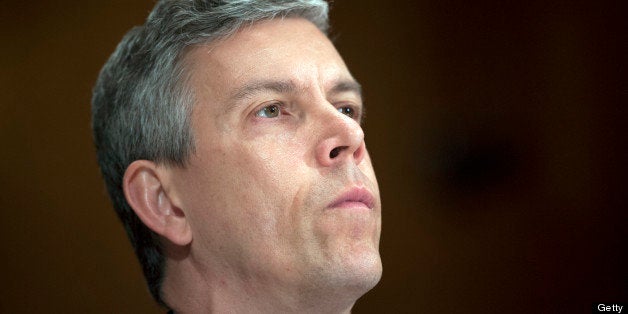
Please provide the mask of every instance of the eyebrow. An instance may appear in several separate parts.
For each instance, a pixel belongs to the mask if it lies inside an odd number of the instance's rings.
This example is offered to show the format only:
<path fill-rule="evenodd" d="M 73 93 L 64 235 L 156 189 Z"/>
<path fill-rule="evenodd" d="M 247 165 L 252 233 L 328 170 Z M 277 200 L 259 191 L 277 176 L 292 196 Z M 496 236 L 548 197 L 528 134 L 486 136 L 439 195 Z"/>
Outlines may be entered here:
<path fill-rule="evenodd" d="M 329 94 L 336 94 L 346 92 L 352 92 L 356 94 L 361 98 L 362 98 L 362 88 L 360 84 L 356 81 L 352 79 L 350 80 L 343 80 L 337 81 L 328 93 Z"/>
<path fill-rule="evenodd" d="M 259 81 L 254 81 L 243 86 L 237 89 L 230 98 L 236 101 L 248 98 L 260 92 L 269 91 L 280 93 L 290 93 L 296 91 L 296 85 L 291 81 L 267 80 L 261 80 Z"/>
<path fill-rule="evenodd" d="M 290 80 L 257 80 L 246 84 L 234 91 L 229 98 L 230 100 L 224 113 L 230 112 L 231 111 L 238 107 L 238 103 L 242 100 L 253 96 L 258 93 L 269 91 L 283 94 L 294 93 L 298 88 L 294 81 Z M 353 92 L 362 100 L 362 89 L 360 84 L 353 79 L 341 79 L 336 81 L 332 87 L 327 93 L 329 95 L 337 94 L 345 92 Z"/>
<path fill-rule="evenodd" d="M 243 86 L 235 90 L 230 99 L 236 101 L 248 98 L 258 93 L 268 91 L 279 93 L 293 93 L 298 89 L 296 85 L 293 81 L 289 80 L 284 81 L 280 80 L 261 80 L 259 81 L 254 81 Z M 346 92 L 352 92 L 361 97 L 362 95 L 362 89 L 360 84 L 353 79 L 337 80 L 327 94 L 336 94 Z"/>

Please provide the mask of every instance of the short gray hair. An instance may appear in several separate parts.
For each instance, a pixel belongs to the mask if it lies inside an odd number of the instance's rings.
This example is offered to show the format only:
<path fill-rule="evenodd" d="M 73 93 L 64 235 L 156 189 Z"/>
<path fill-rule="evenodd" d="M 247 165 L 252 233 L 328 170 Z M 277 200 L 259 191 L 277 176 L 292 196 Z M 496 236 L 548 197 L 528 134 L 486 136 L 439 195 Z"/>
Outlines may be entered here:
<path fill-rule="evenodd" d="M 93 91 L 92 106 L 92 127 L 99 165 L 115 209 L 125 228 L 141 265 L 151 293 L 157 302 L 165 306 L 160 293 L 165 261 L 159 237 L 142 223 L 130 207 L 125 198 L 122 186 L 122 180 L 127 167 L 135 160 L 149 160 L 162 164 L 183 167 L 195 149 L 193 132 L 190 125 L 194 96 L 187 83 L 188 76 L 183 59 L 187 50 L 196 45 L 204 44 L 232 35 L 243 26 L 258 21 L 278 18 L 299 17 L 307 19 L 326 34 L 328 29 L 328 4 L 323 0 L 161 0 L 156 5 L 144 24 L 130 30 L 124 37 L 101 71 Z"/>

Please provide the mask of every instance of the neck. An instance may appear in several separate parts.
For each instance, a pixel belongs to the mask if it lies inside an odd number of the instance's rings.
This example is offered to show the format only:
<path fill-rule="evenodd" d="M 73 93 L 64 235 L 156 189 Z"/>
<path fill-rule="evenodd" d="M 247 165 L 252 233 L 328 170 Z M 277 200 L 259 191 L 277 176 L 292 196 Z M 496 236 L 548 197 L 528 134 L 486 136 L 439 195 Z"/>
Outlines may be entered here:
<path fill-rule="evenodd" d="M 215 265 L 211 269 L 198 263 L 189 258 L 179 259 L 168 258 L 166 273 L 162 287 L 162 294 L 165 301 L 176 313 L 249 313 L 253 310 L 262 313 L 349 313 L 356 300 L 361 296 L 363 292 L 351 287 L 310 287 L 306 285 L 288 284 L 254 276 L 242 276 L 229 269 Z"/>

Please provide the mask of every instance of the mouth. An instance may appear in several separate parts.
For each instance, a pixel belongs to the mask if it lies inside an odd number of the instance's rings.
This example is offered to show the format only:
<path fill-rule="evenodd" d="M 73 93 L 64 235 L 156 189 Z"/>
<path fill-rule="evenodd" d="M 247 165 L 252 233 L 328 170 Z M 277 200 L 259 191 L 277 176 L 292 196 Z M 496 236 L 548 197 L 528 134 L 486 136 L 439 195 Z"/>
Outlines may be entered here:
<path fill-rule="evenodd" d="M 370 210 L 374 208 L 375 204 L 375 199 L 371 192 L 365 188 L 361 187 L 354 187 L 349 189 L 344 192 L 331 203 L 328 206 L 328 208 L 355 209 L 366 209 Z"/>

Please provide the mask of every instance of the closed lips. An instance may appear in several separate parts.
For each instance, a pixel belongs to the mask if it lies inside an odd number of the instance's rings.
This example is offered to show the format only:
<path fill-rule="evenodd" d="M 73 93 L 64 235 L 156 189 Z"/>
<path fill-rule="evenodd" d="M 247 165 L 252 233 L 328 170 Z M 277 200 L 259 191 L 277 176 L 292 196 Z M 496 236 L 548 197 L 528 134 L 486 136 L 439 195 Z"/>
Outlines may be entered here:
<path fill-rule="evenodd" d="M 352 188 L 343 193 L 337 198 L 328 206 L 331 208 L 345 207 L 360 206 L 365 206 L 372 210 L 375 204 L 375 200 L 372 194 L 367 189 L 363 188 Z"/>

